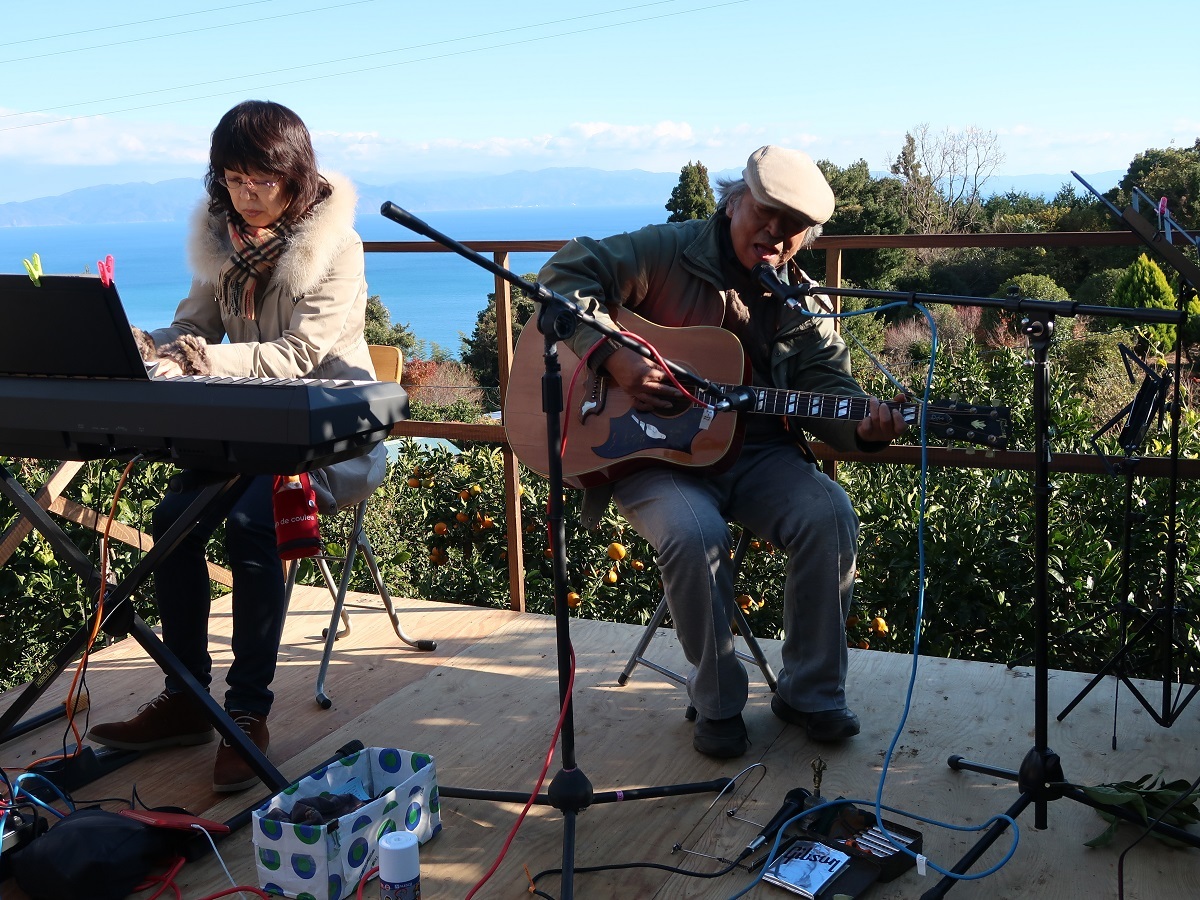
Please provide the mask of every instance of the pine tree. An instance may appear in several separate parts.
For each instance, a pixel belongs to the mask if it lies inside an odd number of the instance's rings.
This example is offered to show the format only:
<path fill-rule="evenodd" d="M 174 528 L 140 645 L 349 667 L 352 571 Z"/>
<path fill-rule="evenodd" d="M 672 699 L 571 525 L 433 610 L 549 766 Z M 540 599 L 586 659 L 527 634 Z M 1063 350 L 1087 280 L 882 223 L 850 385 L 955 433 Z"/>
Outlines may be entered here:
<path fill-rule="evenodd" d="M 707 168 L 698 161 L 694 163 L 690 162 L 681 169 L 679 180 L 665 206 L 670 213 L 667 222 L 676 222 L 709 217 L 716 209 L 716 199 L 710 184 Z"/>
<path fill-rule="evenodd" d="M 1173 310 L 1177 308 L 1176 298 L 1166 277 L 1158 265 L 1143 253 L 1127 268 L 1114 288 L 1112 301 L 1115 306 L 1130 308 L 1161 309 Z M 1175 346 L 1177 326 L 1165 324 L 1143 324 L 1137 329 L 1145 338 L 1163 352 L 1172 350 Z"/>

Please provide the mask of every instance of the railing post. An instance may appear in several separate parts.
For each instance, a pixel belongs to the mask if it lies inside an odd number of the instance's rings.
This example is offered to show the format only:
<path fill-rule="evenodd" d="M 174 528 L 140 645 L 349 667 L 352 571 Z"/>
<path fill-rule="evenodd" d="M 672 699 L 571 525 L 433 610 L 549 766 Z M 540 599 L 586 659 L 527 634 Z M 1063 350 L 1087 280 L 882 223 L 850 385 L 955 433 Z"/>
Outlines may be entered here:
<path fill-rule="evenodd" d="M 523 570 L 523 525 L 521 511 L 520 480 L 517 460 L 507 440 L 502 446 L 504 465 L 504 489 L 507 530 L 507 559 L 510 584 L 510 608 L 520 612 L 525 611 L 526 603 Z M 510 282 L 496 274 L 495 280 L 497 343 L 501 399 L 506 395 L 513 356 L 512 299 Z M 509 268 L 509 253 L 497 250 L 493 255 L 498 266 Z"/>

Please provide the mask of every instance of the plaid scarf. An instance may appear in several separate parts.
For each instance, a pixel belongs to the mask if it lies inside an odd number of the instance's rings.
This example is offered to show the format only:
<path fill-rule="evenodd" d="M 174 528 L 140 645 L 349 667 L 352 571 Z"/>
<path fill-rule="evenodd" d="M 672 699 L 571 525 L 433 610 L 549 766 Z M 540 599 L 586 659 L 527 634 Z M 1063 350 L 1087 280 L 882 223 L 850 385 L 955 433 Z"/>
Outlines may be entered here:
<path fill-rule="evenodd" d="M 217 287 L 217 298 L 225 315 L 252 320 L 256 318 L 256 295 L 259 284 L 265 284 L 275 263 L 287 248 L 292 231 L 290 223 L 283 218 L 265 227 L 254 227 L 228 216 L 228 231 L 234 251 L 222 269 Z"/>

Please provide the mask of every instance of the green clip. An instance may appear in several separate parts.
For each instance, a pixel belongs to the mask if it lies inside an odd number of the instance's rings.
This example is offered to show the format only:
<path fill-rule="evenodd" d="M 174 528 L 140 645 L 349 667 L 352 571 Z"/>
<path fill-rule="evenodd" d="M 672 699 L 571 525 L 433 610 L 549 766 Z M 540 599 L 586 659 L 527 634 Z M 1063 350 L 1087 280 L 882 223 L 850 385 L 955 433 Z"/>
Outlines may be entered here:
<path fill-rule="evenodd" d="M 32 253 L 32 259 L 23 259 L 23 263 L 26 271 L 35 286 L 40 287 L 40 279 L 43 274 L 39 253 Z"/>

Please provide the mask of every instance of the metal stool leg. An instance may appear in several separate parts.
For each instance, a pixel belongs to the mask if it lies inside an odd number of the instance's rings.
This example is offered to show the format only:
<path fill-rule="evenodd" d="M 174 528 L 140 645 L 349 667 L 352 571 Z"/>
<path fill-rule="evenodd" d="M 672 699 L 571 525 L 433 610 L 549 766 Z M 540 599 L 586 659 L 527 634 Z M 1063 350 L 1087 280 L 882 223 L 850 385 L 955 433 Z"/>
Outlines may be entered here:
<path fill-rule="evenodd" d="M 647 666 L 667 678 L 681 685 L 687 685 L 685 677 L 654 662 L 644 656 L 645 652 L 659 627 L 661 626 L 669 611 L 665 596 L 660 601 L 650 621 L 644 629 L 637 645 L 618 679 L 618 684 L 623 687 L 628 680 L 634 668 L 639 664 Z"/>
<path fill-rule="evenodd" d="M 408 636 L 400 623 L 399 617 L 394 608 L 392 599 L 382 578 L 378 566 L 376 558 L 365 531 L 360 531 L 358 539 L 360 549 L 367 564 L 379 594 L 382 599 L 396 635 L 401 641 L 419 651 L 428 652 L 436 650 L 437 645 L 436 641 L 425 639 L 415 639 Z"/>
<path fill-rule="evenodd" d="M 671 681 L 686 686 L 686 677 L 648 658 L 645 654 L 658 629 L 665 620 L 669 612 L 665 596 L 660 602 L 654 614 L 643 631 L 635 648 L 618 679 L 618 685 L 625 686 L 634 669 L 639 665 L 646 666 Z M 739 659 L 757 666 L 770 690 L 774 692 L 777 686 L 777 679 L 756 638 L 742 609 L 734 602 L 731 619 L 750 653 L 737 649 L 736 654 Z M 752 537 L 744 528 L 735 546 L 731 559 L 736 577 Z M 689 706 L 687 712 L 687 719 L 695 719 L 696 711 Z"/>

